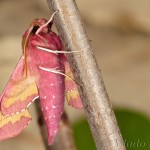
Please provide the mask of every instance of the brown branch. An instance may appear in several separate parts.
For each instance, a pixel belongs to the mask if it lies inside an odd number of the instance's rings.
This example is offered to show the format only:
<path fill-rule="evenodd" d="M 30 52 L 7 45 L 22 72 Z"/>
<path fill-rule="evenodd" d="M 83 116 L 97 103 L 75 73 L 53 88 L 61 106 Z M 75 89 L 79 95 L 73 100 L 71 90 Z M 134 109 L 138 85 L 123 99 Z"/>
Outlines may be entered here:
<path fill-rule="evenodd" d="M 48 145 L 47 132 L 45 124 L 43 117 L 43 116 L 39 103 L 39 101 L 36 101 L 36 108 L 38 115 L 38 122 L 42 137 L 44 144 L 46 150 L 76 150 L 74 142 L 71 128 L 67 117 L 66 113 L 63 114 L 61 120 L 58 132 L 55 138 L 54 143 L 54 144 L 50 146 Z"/>
<path fill-rule="evenodd" d="M 123 141 L 118 127 L 117 122 L 108 97 L 101 74 L 96 62 L 91 45 L 88 39 L 83 26 L 76 4 L 74 0 L 48 0 L 49 7 L 54 11 L 59 10 L 59 13 L 57 13 L 54 20 L 59 34 L 63 42 L 64 46 L 66 50 L 76 51 L 80 51 L 80 53 L 72 53 L 69 57 L 69 61 L 75 77 L 77 83 L 80 85 L 79 90 L 82 100 L 86 114 L 86 116 L 90 126 L 97 148 L 103 150 L 123 150 L 125 149 Z M 85 135 L 80 135 L 83 136 Z"/>

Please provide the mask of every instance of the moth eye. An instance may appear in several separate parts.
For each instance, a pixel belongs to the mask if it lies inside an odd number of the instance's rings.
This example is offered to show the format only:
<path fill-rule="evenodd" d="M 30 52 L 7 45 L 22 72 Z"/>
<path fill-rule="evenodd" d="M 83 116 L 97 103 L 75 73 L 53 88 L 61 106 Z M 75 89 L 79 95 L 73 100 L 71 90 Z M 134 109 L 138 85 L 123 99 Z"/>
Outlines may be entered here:
<path fill-rule="evenodd" d="M 39 26 L 34 26 L 32 30 L 32 32 L 34 35 L 39 28 Z"/>

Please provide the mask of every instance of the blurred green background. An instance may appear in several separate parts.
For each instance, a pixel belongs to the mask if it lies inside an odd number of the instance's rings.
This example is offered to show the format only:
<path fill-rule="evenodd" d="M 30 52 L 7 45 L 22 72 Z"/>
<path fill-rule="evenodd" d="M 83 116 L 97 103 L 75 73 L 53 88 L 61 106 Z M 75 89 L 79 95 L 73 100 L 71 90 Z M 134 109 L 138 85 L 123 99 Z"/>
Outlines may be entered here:
<path fill-rule="evenodd" d="M 133 111 L 126 109 L 115 109 L 115 112 L 120 129 L 124 140 L 125 145 L 127 150 L 148 150 L 150 147 L 150 120 L 142 114 L 138 112 Z M 86 120 L 80 120 L 73 125 L 75 141 L 78 150 L 96 150 L 96 148 L 91 134 L 90 129 Z"/>
<path fill-rule="evenodd" d="M 150 0 L 80 0 L 76 0 L 83 20 L 84 21 L 86 30 L 91 41 L 98 64 L 101 68 L 105 84 L 112 104 L 115 109 L 115 113 L 123 136 L 126 147 L 131 150 L 148 150 L 150 147 L 150 124 L 149 120 L 150 112 L 150 91 L 149 93 L 150 85 L 150 21 L 149 17 L 150 13 Z M 47 5 L 46 0 L 0 0 L 0 67 L 1 71 L 0 78 L 0 93 L 3 89 L 21 54 L 21 40 L 23 32 L 26 30 L 33 19 L 43 17 L 48 19 L 52 15 Z M 31 109 L 33 117 L 32 123 L 24 130 L 22 134 L 15 138 L 0 142 L 0 150 L 44 150 L 44 148 L 40 135 L 36 120 L 36 113 L 32 104 Z M 92 150 L 96 149 L 87 123 L 85 119 L 83 110 L 75 110 L 66 106 L 66 110 L 72 125 L 76 144 L 78 150 Z"/>

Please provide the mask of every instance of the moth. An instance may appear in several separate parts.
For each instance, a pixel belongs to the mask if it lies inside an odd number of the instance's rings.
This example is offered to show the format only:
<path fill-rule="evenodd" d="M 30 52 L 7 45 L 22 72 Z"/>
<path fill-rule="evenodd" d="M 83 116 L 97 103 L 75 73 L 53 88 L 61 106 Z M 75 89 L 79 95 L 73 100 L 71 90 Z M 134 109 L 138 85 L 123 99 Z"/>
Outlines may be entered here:
<path fill-rule="evenodd" d="M 66 54 L 71 52 L 65 51 L 59 37 L 51 29 L 53 23 L 53 19 L 56 12 L 55 11 L 49 21 L 47 21 L 43 18 L 39 19 L 35 19 L 28 28 L 23 35 L 22 42 L 22 46 L 23 52 L 21 57 L 4 90 L 0 96 L 0 140 L 4 140 L 15 136 L 21 133 L 26 126 L 30 123 L 32 119 L 30 114 L 28 108 L 31 103 L 38 98 L 40 99 L 40 103 L 47 129 L 48 137 L 48 143 L 52 144 L 55 136 L 58 130 L 60 120 L 62 114 L 64 110 L 64 103 L 65 95 L 69 105 L 76 108 L 82 108 L 82 104 L 73 75 L 70 68 Z"/>

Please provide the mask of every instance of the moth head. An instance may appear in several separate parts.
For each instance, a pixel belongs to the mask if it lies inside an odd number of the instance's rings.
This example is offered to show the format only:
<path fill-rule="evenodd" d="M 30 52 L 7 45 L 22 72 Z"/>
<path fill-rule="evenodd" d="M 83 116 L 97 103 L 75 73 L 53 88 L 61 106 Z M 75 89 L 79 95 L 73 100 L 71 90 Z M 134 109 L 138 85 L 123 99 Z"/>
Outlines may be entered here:
<path fill-rule="evenodd" d="M 39 29 L 37 30 L 35 34 L 37 35 L 41 33 L 47 33 L 51 32 L 51 27 L 53 23 L 53 21 L 55 14 L 59 11 L 55 11 L 52 15 L 50 19 L 48 21 L 43 18 L 39 19 L 36 19 L 34 23 L 34 24 L 39 25 Z"/>
<path fill-rule="evenodd" d="M 39 37 L 42 37 L 42 34 L 46 34 L 51 32 L 51 27 L 53 23 L 53 19 L 55 15 L 58 11 L 55 11 L 52 15 L 50 19 L 48 21 L 45 19 L 44 18 L 38 19 L 33 20 L 33 21 L 28 29 L 27 29 L 23 35 L 22 43 L 23 53 L 24 51 L 24 56 L 26 56 L 26 48 L 28 44 L 29 40 L 31 36 L 35 35 Z"/>
<path fill-rule="evenodd" d="M 39 18 L 41 19 L 35 19 L 33 22 L 33 26 L 32 33 L 37 35 L 41 33 L 45 33 L 45 34 L 51 31 L 51 27 L 53 23 L 52 19 L 50 22 L 43 18 Z"/>
<path fill-rule="evenodd" d="M 24 47 L 25 43 L 27 43 L 27 42 L 30 37 L 30 36 L 35 35 L 41 34 L 44 33 L 46 34 L 51 31 L 52 21 L 50 21 L 50 22 L 43 18 L 39 19 L 34 19 L 32 23 L 30 25 L 28 29 L 27 29 L 23 35 L 22 43 L 22 47 Z"/>
<path fill-rule="evenodd" d="M 51 28 L 53 23 L 53 21 L 55 14 L 59 11 L 55 11 L 52 15 L 50 19 L 48 21 L 45 19 L 44 18 L 38 19 L 33 20 L 33 21 L 30 26 L 29 29 L 27 29 L 23 36 L 23 40 L 22 45 L 25 45 L 25 42 L 26 44 L 31 35 L 38 35 L 42 33 L 48 34 L 47 33 L 51 32 Z"/>
<path fill-rule="evenodd" d="M 49 22 L 45 19 L 43 18 L 39 18 L 41 19 L 37 19 L 33 20 L 33 21 L 30 26 L 29 29 L 31 30 L 28 30 L 28 34 L 32 35 L 36 34 L 37 35 L 41 33 L 48 33 L 49 31 L 50 29 L 51 31 L 52 22 L 47 23 Z"/>

